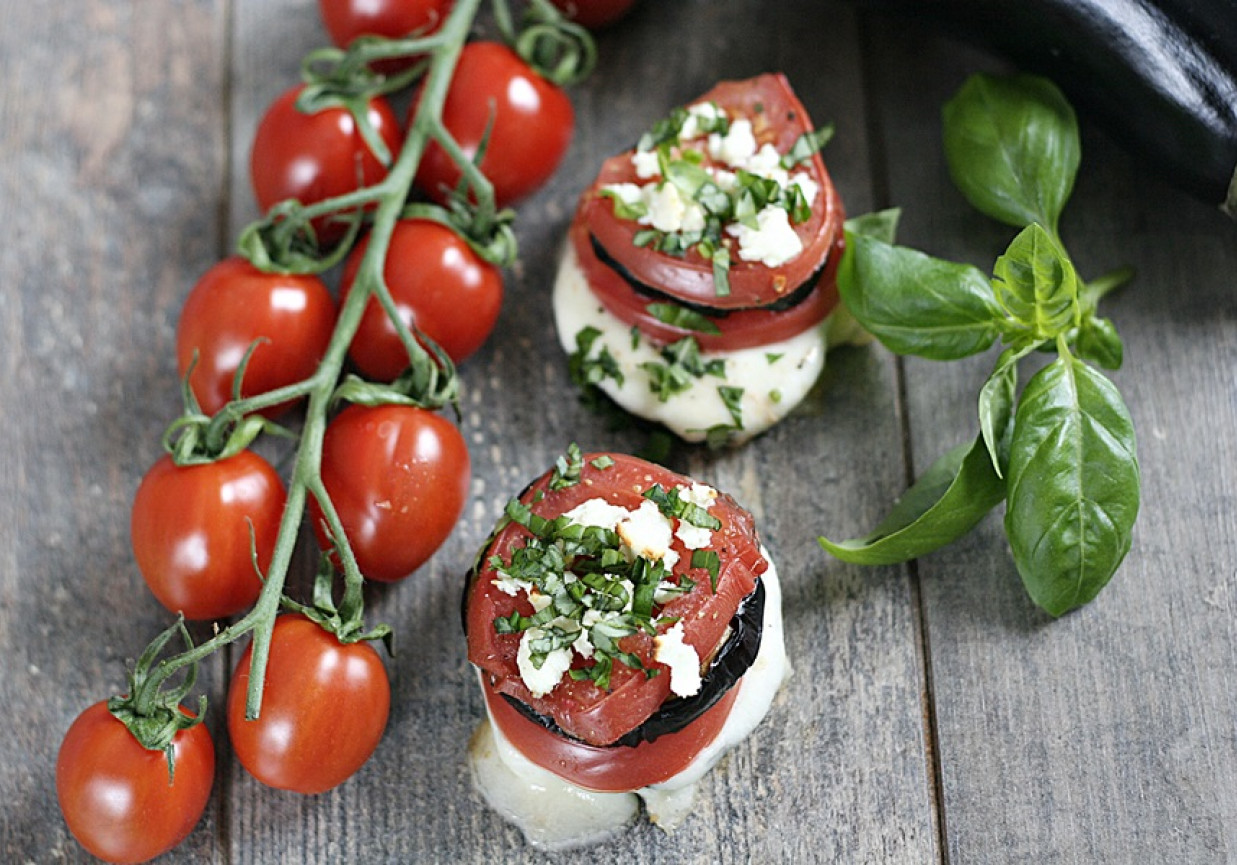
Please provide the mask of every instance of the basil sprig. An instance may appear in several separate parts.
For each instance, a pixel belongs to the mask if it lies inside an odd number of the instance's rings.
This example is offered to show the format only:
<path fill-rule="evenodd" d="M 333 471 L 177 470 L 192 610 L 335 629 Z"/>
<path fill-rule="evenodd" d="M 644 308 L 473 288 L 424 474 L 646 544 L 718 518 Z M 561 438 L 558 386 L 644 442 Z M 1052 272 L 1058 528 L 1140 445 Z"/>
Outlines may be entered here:
<path fill-rule="evenodd" d="M 1095 314 L 1100 297 L 1130 276 L 1123 271 L 1086 284 L 1077 273 L 1057 231 L 1060 213 L 1072 189 L 1079 160 L 1078 132 L 1073 110 L 1050 82 L 1027 75 L 999 78 L 980 75 L 969 80 L 943 109 L 945 150 L 954 182 L 976 209 L 1021 229 L 987 276 L 973 266 L 945 261 L 893 244 L 889 214 L 847 222 L 847 251 L 838 276 L 840 295 L 855 318 L 893 352 L 948 361 L 982 352 L 999 342 L 1004 347 L 977 399 L 978 435 L 932 464 L 870 535 L 838 543 L 820 538 L 823 548 L 847 562 L 886 565 L 918 557 L 961 537 L 1001 501 L 1006 500 L 1005 528 L 1014 562 L 1031 599 L 1055 617 L 1091 601 L 1110 580 L 1129 549 L 1140 500 L 1140 481 L 1133 422 L 1117 388 L 1087 361 L 1115 370 L 1122 363 L 1122 344 L 1111 322 Z M 1018 398 L 1018 362 L 1035 351 L 1055 351 L 1058 357 L 1035 374 Z"/>

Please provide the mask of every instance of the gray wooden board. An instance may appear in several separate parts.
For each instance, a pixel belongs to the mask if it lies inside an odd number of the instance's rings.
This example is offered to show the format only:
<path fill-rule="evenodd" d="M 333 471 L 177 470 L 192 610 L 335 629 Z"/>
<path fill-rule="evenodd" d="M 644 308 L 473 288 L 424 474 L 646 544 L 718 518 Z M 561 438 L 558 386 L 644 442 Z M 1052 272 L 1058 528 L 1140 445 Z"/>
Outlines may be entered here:
<path fill-rule="evenodd" d="M 675 448 L 669 463 L 731 491 L 754 511 L 784 576 L 794 677 L 760 730 L 701 785 L 698 812 L 673 837 L 638 824 L 600 858 L 634 862 L 1237 861 L 1233 719 L 1234 494 L 1237 229 L 1210 211 L 1149 180 L 1107 140 L 1088 133 L 1085 170 L 1063 229 L 1086 274 L 1130 261 L 1140 269 L 1138 282 L 1108 305 L 1127 342 L 1127 368 L 1116 375 L 1138 424 L 1146 500 L 1134 549 L 1113 585 L 1091 608 L 1051 623 L 1023 597 L 995 518 L 962 543 L 909 568 L 856 569 L 824 557 L 813 538 L 858 534 L 873 523 L 905 483 L 903 428 L 916 466 L 972 432 L 973 397 L 985 365 L 906 363 L 903 407 L 902 366 L 880 347 L 837 351 L 810 401 L 781 427 L 737 453 Z M 11 237 L 0 249 L 0 407 L 9 432 L 0 462 L 0 696 L 9 708 L 11 733 L 0 744 L 0 859 L 16 862 L 86 861 L 55 809 L 53 766 L 60 737 L 79 710 L 123 686 L 123 662 L 169 621 L 144 588 L 128 549 L 128 503 L 177 404 L 172 334 L 183 295 L 255 213 L 247 179 L 249 138 L 264 106 L 295 79 L 301 53 L 326 41 L 310 0 L 0 3 L 5 82 L 0 92 L 0 200 Z M 481 710 L 457 622 L 461 575 L 504 502 L 573 439 L 586 448 L 639 449 L 645 435 L 613 431 L 575 404 L 548 318 L 548 286 L 572 202 L 602 159 L 666 110 L 724 78 L 785 70 L 816 120 L 838 124 L 826 156 L 852 214 L 893 202 L 906 208 L 903 239 L 941 255 L 986 263 L 1007 235 L 952 194 L 939 157 L 937 107 L 967 72 L 992 61 L 894 22 L 860 26 L 847 8 L 816 2 L 645 0 L 634 17 L 601 37 L 598 74 L 573 94 L 579 125 L 567 162 L 549 186 L 520 207 L 521 252 L 494 339 L 463 368 L 462 426 L 473 454 L 474 486 L 465 517 L 443 549 L 412 579 L 370 593 L 371 616 L 397 628 L 391 723 L 374 759 L 341 789 L 311 798 L 264 789 L 234 763 L 219 722 L 232 651 L 203 669 L 220 764 L 207 818 L 167 862 L 539 862 L 472 791 L 463 760 Z"/>

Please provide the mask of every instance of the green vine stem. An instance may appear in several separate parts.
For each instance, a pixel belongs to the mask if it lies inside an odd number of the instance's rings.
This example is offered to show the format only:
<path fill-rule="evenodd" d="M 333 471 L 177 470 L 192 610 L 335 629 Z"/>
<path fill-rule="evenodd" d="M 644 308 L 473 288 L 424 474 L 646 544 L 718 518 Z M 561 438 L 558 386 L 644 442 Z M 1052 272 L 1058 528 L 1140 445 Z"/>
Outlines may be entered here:
<path fill-rule="evenodd" d="M 442 110 L 453 72 L 482 0 L 459 0 L 440 30 L 430 37 L 378 42 L 363 39 L 346 53 L 328 50 L 311 55 L 310 64 L 336 63 L 342 74 L 373 60 L 426 52 L 425 76 L 404 145 L 385 178 L 374 185 L 305 207 L 291 203 L 244 230 L 238 245 L 256 264 L 274 270 L 287 269 L 287 263 L 265 256 L 262 232 L 295 231 L 316 217 L 348 211 L 354 212 L 353 238 L 359 227 L 361 209 L 374 205 L 368 248 L 360 265 L 355 284 L 341 308 L 332 339 L 316 372 L 305 380 L 265 393 L 232 401 L 213 418 L 189 415 L 182 422 L 207 426 L 200 434 L 211 440 L 226 439 L 225 431 L 244 425 L 253 412 L 295 399 L 308 398 L 276 543 L 260 596 L 254 606 L 242 617 L 206 641 L 156 663 L 131 697 L 138 714 L 160 705 L 160 688 L 173 676 L 196 665 L 218 649 L 252 632 L 253 648 L 245 715 L 252 720 L 260 713 L 271 636 L 309 496 L 319 504 L 345 576 L 341 613 L 360 619 L 362 577 L 338 516 L 321 479 L 322 451 L 327 422 L 350 345 L 370 296 L 376 296 L 389 314 L 395 308 L 382 275 L 392 234 L 408 199 L 420 160 L 430 139 L 439 143 L 459 162 L 472 198 L 483 213 L 495 213 L 492 186 L 442 126 Z M 434 391 L 429 401 L 439 407 L 455 399 L 454 368 L 446 354 L 393 316 L 415 373 L 405 377 L 410 391 L 420 385 Z M 367 94 L 348 93 L 346 101 L 364 103 Z M 294 255 L 294 264 L 315 270 L 314 263 Z M 156 654 L 168 638 L 163 637 L 157 648 L 153 642 L 143 657 Z M 379 88 L 388 86 L 379 75 L 372 83 Z M 338 261 L 330 256 L 321 270 Z M 179 687 L 171 696 L 182 698 Z"/>

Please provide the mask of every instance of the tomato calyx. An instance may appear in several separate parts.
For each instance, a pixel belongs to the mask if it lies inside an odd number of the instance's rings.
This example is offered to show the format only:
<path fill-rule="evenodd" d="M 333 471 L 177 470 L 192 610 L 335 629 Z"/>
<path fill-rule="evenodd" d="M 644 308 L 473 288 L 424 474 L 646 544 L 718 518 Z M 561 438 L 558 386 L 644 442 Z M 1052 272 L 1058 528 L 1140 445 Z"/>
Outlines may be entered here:
<path fill-rule="evenodd" d="M 345 578 L 345 588 L 341 601 L 337 604 L 334 598 L 333 589 L 337 572 L 329 555 L 322 555 L 320 559 L 313 587 L 311 604 L 303 604 L 286 595 L 281 596 L 280 603 L 282 608 L 305 617 L 335 637 L 340 644 L 346 645 L 359 642 L 382 640 L 389 656 L 394 657 L 393 630 L 387 623 L 381 623 L 367 629 L 363 617 L 363 599 L 361 593 L 362 580 Z M 332 534 L 332 540 L 339 549 L 338 540 Z"/>
<path fill-rule="evenodd" d="M 532 0 L 525 9 L 519 29 L 514 26 L 510 11 L 505 2 L 494 3 L 496 23 L 505 40 L 528 65 L 542 77 L 558 86 L 570 86 L 586 79 L 596 65 L 596 46 L 587 29 L 565 17 L 549 0 Z"/>
<path fill-rule="evenodd" d="M 180 705 L 196 684 L 198 670 L 196 661 L 188 665 L 183 681 L 168 690 L 163 687 L 172 671 L 158 659 L 172 637 L 179 634 L 190 652 L 194 644 L 181 615 L 177 621 L 154 639 L 126 674 L 128 688 L 126 694 L 113 696 L 107 702 L 108 711 L 123 724 L 146 750 L 160 751 L 166 754 L 170 784 L 174 776 L 174 738 L 178 732 L 191 728 L 202 722 L 206 708 L 206 696 L 200 696 L 197 713 L 186 713 Z"/>

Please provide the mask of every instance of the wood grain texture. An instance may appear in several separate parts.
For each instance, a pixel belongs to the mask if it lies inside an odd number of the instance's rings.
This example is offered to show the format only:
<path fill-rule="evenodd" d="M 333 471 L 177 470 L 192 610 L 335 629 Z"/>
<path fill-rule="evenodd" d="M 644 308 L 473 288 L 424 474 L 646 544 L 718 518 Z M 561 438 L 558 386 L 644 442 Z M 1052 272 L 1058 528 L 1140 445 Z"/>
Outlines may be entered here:
<path fill-rule="evenodd" d="M 578 129 L 566 162 L 548 187 L 520 206 L 520 252 L 495 336 L 463 369 L 462 427 L 473 455 L 474 483 L 464 518 L 442 550 L 412 579 L 369 592 L 369 618 L 396 627 L 392 714 L 379 751 L 354 779 L 328 794 L 307 798 L 263 788 L 234 763 L 218 721 L 234 652 L 225 652 L 203 669 L 220 763 L 205 821 L 165 863 L 516 862 L 748 863 L 1237 862 L 1237 644 L 1233 625 L 1237 596 L 1237 229 L 1212 212 L 1149 180 L 1111 143 L 1087 131 L 1082 177 L 1062 229 L 1085 275 L 1132 262 L 1139 279 L 1105 304 L 1126 339 L 1127 367 L 1116 375 L 1138 426 L 1145 497 L 1133 551 L 1112 585 L 1091 607 L 1053 623 L 1025 599 L 995 517 L 964 541 L 909 568 L 860 569 L 826 558 L 814 538 L 862 534 L 902 490 L 909 470 L 973 433 L 973 399 L 992 359 L 948 366 L 897 361 L 878 346 L 837 351 L 808 402 L 771 433 L 736 453 L 676 447 L 668 463 L 731 492 L 753 510 L 785 580 L 787 639 L 796 674 L 757 733 L 701 784 L 696 814 L 672 837 L 643 822 L 600 852 L 552 857 L 535 854 L 473 792 L 463 757 L 483 708 L 465 657 L 458 609 L 464 571 L 504 503 L 574 439 L 587 449 L 640 450 L 648 436 L 636 429 L 614 431 L 575 402 L 550 320 L 548 290 L 574 200 L 605 156 L 631 142 L 649 122 L 722 79 L 784 70 L 818 123 L 837 123 L 825 156 L 852 214 L 897 202 L 905 209 L 903 240 L 942 256 L 988 264 L 1009 233 L 970 210 L 949 185 L 939 150 L 939 106 L 968 73 L 994 61 L 886 18 L 859 19 L 846 7 L 816 0 L 642 0 L 636 15 L 601 36 L 598 73 L 573 93 Z M 313 0 L 73 0 L 39 5 L 0 0 L 6 79 L 0 91 L 0 203 L 11 237 L 0 249 L 0 398 L 7 436 L 0 460 L 0 694 L 14 721 L 0 745 L 0 861 L 91 861 L 69 836 L 55 806 L 53 767 L 59 740 L 79 710 L 123 686 L 123 663 L 169 622 L 138 576 L 128 545 L 128 503 L 178 405 L 172 333 L 185 294 L 256 214 L 248 179 L 248 145 L 264 106 L 297 80 L 301 54 L 326 42 Z"/>

